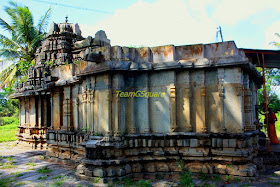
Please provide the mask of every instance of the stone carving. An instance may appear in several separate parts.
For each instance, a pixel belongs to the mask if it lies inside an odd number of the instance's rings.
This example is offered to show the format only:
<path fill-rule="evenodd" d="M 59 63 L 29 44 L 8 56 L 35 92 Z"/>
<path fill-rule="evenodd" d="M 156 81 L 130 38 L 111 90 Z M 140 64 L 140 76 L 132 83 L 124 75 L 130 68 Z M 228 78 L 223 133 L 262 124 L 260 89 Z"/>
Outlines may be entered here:
<path fill-rule="evenodd" d="M 256 98 L 256 92 L 262 79 L 250 62 L 242 63 L 248 60 L 242 51 L 235 46 L 234 42 L 226 42 L 215 44 L 180 46 L 168 46 L 133 48 L 115 46 L 111 47 L 110 42 L 104 31 L 98 31 L 94 37 L 83 38 L 78 25 L 67 23 L 58 24 L 52 23 L 47 38 L 37 50 L 36 59 L 36 66 L 29 69 L 28 78 L 25 82 L 18 85 L 17 91 L 12 97 L 20 99 L 20 125 L 17 135 L 22 142 L 32 143 L 35 147 L 43 147 L 48 143 L 48 157 L 54 159 L 61 159 L 71 161 L 79 165 L 77 169 L 77 176 L 90 179 L 98 178 L 105 183 L 112 182 L 119 177 L 132 176 L 137 177 L 159 172 L 169 173 L 176 176 L 176 160 L 181 159 L 187 162 L 186 167 L 194 172 L 213 173 L 232 175 L 238 175 L 247 179 L 257 178 L 255 165 L 250 161 L 257 155 L 258 147 L 258 132 L 256 128 L 257 115 L 254 108 L 257 103 Z M 232 168 L 227 167 L 226 162 L 234 163 Z"/>

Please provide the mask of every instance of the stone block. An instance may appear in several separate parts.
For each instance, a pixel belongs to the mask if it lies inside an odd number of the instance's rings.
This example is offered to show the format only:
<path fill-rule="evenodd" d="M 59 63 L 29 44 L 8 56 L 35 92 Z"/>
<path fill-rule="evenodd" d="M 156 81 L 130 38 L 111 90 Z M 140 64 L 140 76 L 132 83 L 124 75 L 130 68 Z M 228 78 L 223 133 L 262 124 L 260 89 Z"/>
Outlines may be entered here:
<path fill-rule="evenodd" d="M 141 164 L 137 163 L 138 164 L 133 164 L 131 165 L 132 169 L 132 172 L 135 173 L 140 173 L 141 172 L 143 167 L 142 166 Z"/>
<path fill-rule="evenodd" d="M 120 168 L 116 169 L 116 172 L 118 176 L 123 176 L 127 173 L 126 172 L 124 168 Z"/>
<path fill-rule="evenodd" d="M 155 163 L 156 170 L 159 172 L 168 172 L 169 170 L 168 164 L 164 163 Z"/>
<path fill-rule="evenodd" d="M 201 171 L 203 171 L 201 172 L 207 174 L 208 172 L 209 174 L 208 169 L 205 164 L 204 166 L 203 164 L 202 169 Z"/>
<path fill-rule="evenodd" d="M 223 174 L 227 174 L 227 169 L 226 165 L 220 164 L 219 164 L 216 166 L 215 167 L 214 171 L 215 169 L 215 173 Z"/>
<path fill-rule="evenodd" d="M 190 145 L 190 140 L 186 139 L 184 140 L 183 141 L 183 146 L 185 147 L 189 147 Z"/>
<path fill-rule="evenodd" d="M 169 142 L 170 147 L 173 147 L 174 145 L 174 140 L 172 139 L 170 139 Z"/>
<path fill-rule="evenodd" d="M 126 174 L 132 173 L 131 172 L 132 170 L 130 165 L 128 164 L 125 165 L 125 170 Z"/>
<path fill-rule="evenodd" d="M 198 139 L 191 139 L 190 142 L 190 147 L 198 147 Z"/>
<path fill-rule="evenodd" d="M 129 140 L 129 147 L 133 147 L 134 145 L 133 144 L 133 140 Z"/>
<path fill-rule="evenodd" d="M 94 168 L 93 172 L 93 176 L 98 177 L 105 177 L 106 176 L 106 172 L 104 168 Z"/>
<path fill-rule="evenodd" d="M 223 139 L 223 148 L 228 148 L 229 146 L 229 139 Z"/>
<path fill-rule="evenodd" d="M 148 142 L 148 147 L 152 147 L 152 140 L 149 139 Z"/>
<path fill-rule="evenodd" d="M 202 170 L 203 164 L 199 163 L 192 163 L 187 165 L 187 169 L 189 169 L 189 171 L 196 173 L 203 171 Z"/>
<path fill-rule="evenodd" d="M 223 139 L 219 138 L 217 140 L 217 147 L 219 148 L 223 147 Z"/>
<path fill-rule="evenodd" d="M 139 146 L 139 142 L 138 139 L 136 139 L 134 140 L 135 144 L 134 143 L 135 147 L 138 147 Z"/>
<path fill-rule="evenodd" d="M 144 167 L 145 171 L 150 172 L 156 172 L 156 168 L 154 163 L 148 163 L 150 164 L 145 164 Z"/>
<path fill-rule="evenodd" d="M 229 139 L 229 143 L 228 147 L 231 148 L 235 148 L 236 146 L 236 139 Z"/>
<path fill-rule="evenodd" d="M 146 143 L 147 145 L 146 140 L 147 139 L 143 139 L 142 142 L 142 146 L 145 147 L 147 146 Z"/>
<path fill-rule="evenodd" d="M 93 176 L 93 172 L 87 169 L 85 171 L 85 175 L 91 177 Z"/>
<path fill-rule="evenodd" d="M 217 147 L 217 139 L 216 138 L 212 138 L 212 147 Z"/>
<path fill-rule="evenodd" d="M 165 140 L 160 140 L 160 146 L 163 147 L 165 146 Z"/>
<path fill-rule="evenodd" d="M 111 167 L 107 168 L 107 175 L 108 177 L 112 177 L 116 175 L 116 171 L 114 167 Z"/>

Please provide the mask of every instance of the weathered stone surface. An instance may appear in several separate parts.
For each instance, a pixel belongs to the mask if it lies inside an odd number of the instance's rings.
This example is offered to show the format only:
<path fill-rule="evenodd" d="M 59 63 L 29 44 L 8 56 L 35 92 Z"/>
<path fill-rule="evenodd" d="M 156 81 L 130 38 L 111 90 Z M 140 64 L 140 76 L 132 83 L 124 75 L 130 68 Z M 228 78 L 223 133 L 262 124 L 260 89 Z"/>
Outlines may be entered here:
<path fill-rule="evenodd" d="M 258 132 L 254 123 L 257 119 L 255 110 L 257 89 L 260 85 L 262 79 L 242 50 L 237 48 L 233 41 L 214 44 L 181 46 L 170 45 L 166 46 L 133 48 L 128 47 L 112 46 L 104 31 L 99 31 L 92 37 L 83 38 L 78 25 L 66 23 L 57 24 L 52 23 L 47 37 L 37 51 L 36 58 L 36 66 L 29 69 L 27 81 L 19 84 L 16 92 L 12 97 L 20 99 L 20 123 L 17 135 L 20 140 L 42 148 L 47 142 L 49 147 L 48 157 L 82 163 L 77 169 L 78 175 L 93 178 L 101 177 L 103 182 L 130 175 L 143 177 L 143 172 L 149 172 L 155 178 L 155 172 L 161 172 L 168 177 L 170 171 L 180 171 L 174 162 L 179 159 L 189 162 L 187 166 L 192 172 L 215 173 L 237 175 L 245 177 L 256 177 L 255 165 L 250 163 L 258 150 Z M 234 162 L 231 168 L 223 162 Z"/>

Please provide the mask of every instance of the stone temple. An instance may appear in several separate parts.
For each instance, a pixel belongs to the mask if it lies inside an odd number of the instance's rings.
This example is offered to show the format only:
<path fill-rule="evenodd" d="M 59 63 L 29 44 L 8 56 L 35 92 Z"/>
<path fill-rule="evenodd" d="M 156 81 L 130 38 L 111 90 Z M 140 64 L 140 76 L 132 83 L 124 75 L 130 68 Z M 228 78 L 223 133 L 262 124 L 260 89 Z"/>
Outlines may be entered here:
<path fill-rule="evenodd" d="M 112 46 L 104 31 L 100 30 L 92 37 L 82 38 L 78 24 L 63 23 L 59 24 L 52 23 L 47 37 L 37 51 L 36 60 L 36 66 L 29 69 L 28 78 L 25 82 L 18 85 L 16 93 L 11 96 L 20 100 L 20 121 L 17 136 L 20 141 L 36 148 L 48 148 L 47 157 L 55 161 L 66 160 L 77 165 L 76 174 L 82 178 L 90 179 L 99 178 L 104 183 L 109 183 L 119 178 L 126 177 L 153 177 L 157 174 L 161 174 L 165 177 L 177 176 L 179 172 L 178 160 L 183 160 L 190 171 L 238 176 L 245 179 L 257 179 L 257 167 L 252 161 L 257 154 L 259 147 L 258 143 L 259 137 L 257 112 L 255 108 L 257 104 L 257 90 L 262 83 L 262 78 L 245 54 L 242 49 L 238 49 L 233 41 L 217 43 L 177 46 L 171 45 L 155 47 L 146 47 L 136 48 L 130 47 Z"/>

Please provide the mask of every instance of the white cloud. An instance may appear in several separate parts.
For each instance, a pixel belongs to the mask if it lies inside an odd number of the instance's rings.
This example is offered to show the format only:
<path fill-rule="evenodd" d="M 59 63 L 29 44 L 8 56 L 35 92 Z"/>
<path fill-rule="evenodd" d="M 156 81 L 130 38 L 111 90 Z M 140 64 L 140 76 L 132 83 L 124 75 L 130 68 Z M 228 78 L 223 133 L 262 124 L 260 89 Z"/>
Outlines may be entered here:
<path fill-rule="evenodd" d="M 213 14 L 213 18 L 217 21 L 222 24 L 227 24 L 232 26 L 239 22 L 240 21 L 249 18 L 249 17 L 257 14 L 261 11 L 267 9 L 272 10 L 278 12 L 280 11 L 280 4 L 279 0 L 268 0 L 270 1 L 262 0 L 235 0 L 231 1 L 225 0 L 224 0 L 217 2 L 215 11 Z"/>
<path fill-rule="evenodd" d="M 113 45 L 130 46 L 128 45 L 139 46 L 152 46 L 173 44 L 176 45 L 185 45 L 197 43 L 208 43 L 215 42 L 216 36 L 216 27 L 225 25 L 232 28 L 239 22 L 254 16 L 250 24 L 262 24 L 268 20 L 267 17 L 262 21 L 258 15 L 265 10 L 269 10 L 278 13 L 280 12 L 280 0 L 270 0 L 269 3 L 264 0 L 236 0 L 232 1 L 224 0 L 190 0 L 186 1 L 182 0 L 159 0 L 153 3 L 148 3 L 140 0 L 126 9 L 121 9 L 116 11 L 113 16 L 93 26 L 84 24 L 80 25 L 83 36 L 93 35 L 99 30 L 104 30 Z M 242 41 L 244 44 L 250 42 L 251 38 Z M 234 34 L 229 31 L 223 35 L 228 36 Z M 274 41 L 268 35 L 266 41 Z M 264 40 L 264 35 L 257 39 Z M 276 30 L 272 32 L 267 30 L 267 32 L 274 34 Z M 235 37 L 239 34 L 237 33 Z"/>
<path fill-rule="evenodd" d="M 280 21 L 276 21 L 272 23 L 265 31 L 265 39 L 264 48 L 269 49 L 277 49 L 276 47 L 270 44 L 270 43 L 274 41 L 280 43 L 280 37 L 276 36 L 275 33 L 279 33 L 280 35 Z"/>
<path fill-rule="evenodd" d="M 180 45 L 196 43 L 204 43 L 215 42 L 216 29 L 217 25 L 205 15 L 203 15 L 199 12 L 196 17 L 188 11 L 187 4 L 182 0 L 175 0 L 171 1 L 167 0 L 160 0 L 152 4 L 140 1 L 126 9 L 117 10 L 114 15 L 108 19 L 101 22 L 94 26 L 85 25 L 81 24 L 80 26 L 82 31 L 83 36 L 91 35 L 94 36 L 94 33 L 99 30 L 104 30 L 111 41 L 112 45 L 118 45 L 153 46 L 171 44 Z M 200 10 L 193 10 L 198 11 Z"/>

